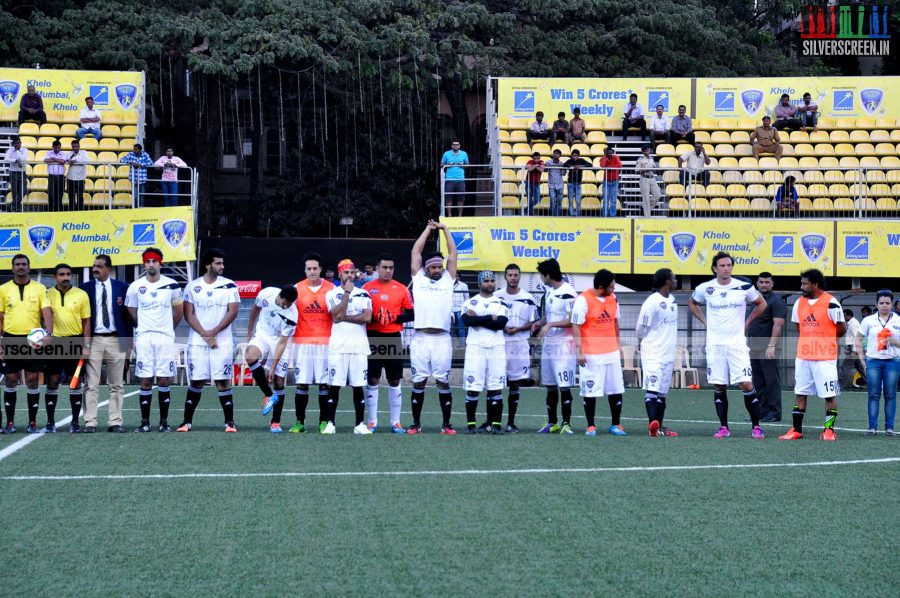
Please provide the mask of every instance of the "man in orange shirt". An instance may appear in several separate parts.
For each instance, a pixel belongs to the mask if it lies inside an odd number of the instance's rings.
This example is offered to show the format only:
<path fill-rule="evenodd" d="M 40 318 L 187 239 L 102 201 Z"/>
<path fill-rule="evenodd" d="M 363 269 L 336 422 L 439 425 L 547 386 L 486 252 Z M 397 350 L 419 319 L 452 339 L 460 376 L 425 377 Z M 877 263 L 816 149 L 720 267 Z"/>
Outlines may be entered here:
<path fill-rule="evenodd" d="M 325 296 L 335 285 L 322 277 L 322 257 L 317 253 L 309 253 L 303 257 L 306 278 L 295 285 L 298 295 L 296 304 L 298 315 L 298 322 L 293 339 L 293 364 L 296 387 L 295 396 L 296 423 L 288 430 L 292 433 L 304 433 L 308 430 L 305 425 L 305 416 L 309 398 L 309 385 L 318 384 L 318 399 L 320 411 L 320 428 L 324 426 L 323 409 L 328 397 L 329 381 L 327 362 L 328 345 L 331 334 L 332 319 L 328 312 Z M 279 401 L 273 409 L 272 425 L 280 424 L 283 402 Z"/>
<path fill-rule="evenodd" d="M 575 300 L 571 318 L 576 348 L 576 359 L 579 366 L 580 392 L 583 402 L 587 424 L 586 436 L 596 436 L 595 417 L 596 398 L 606 395 L 610 406 L 612 420 L 609 433 L 616 436 L 627 436 L 620 423 L 624 390 L 623 372 L 621 363 L 619 326 L 620 310 L 614 291 L 615 287 L 614 274 L 606 269 L 601 269 L 594 275 L 593 288 L 584 292 Z"/>
<path fill-rule="evenodd" d="M 808 395 L 815 393 L 825 401 L 826 413 L 824 429 L 820 436 L 821 440 L 832 441 L 836 440 L 834 429 L 837 413 L 837 396 L 840 390 L 837 370 L 838 340 L 846 333 L 846 325 L 841 305 L 833 296 L 825 291 L 825 278 L 823 273 L 815 268 L 801 273 L 801 287 L 802 297 L 793 305 L 792 322 L 796 323 L 799 333 L 795 363 L 795 382 L 796 404 L 793 409 L 793 427 L 779 439 L 786 440 L 797 440 L 803 438 L 802 424 L 806 409 Z"/>
<path fill-rule="evenodd" d="M 375 269 L 378 278 L 365 284 L 362 289 L 369 293 L 372 304 L 372 320 L 367 326 L 367 330 L 371 352 L 368 361 L 366 396 L 366 402 L 368 413 L 368 428 L 374 432 L 377 427 L 377 417 L 379 385 L 382 369 L 388 379 L 388 394 L 390 409 L 390 424 L 392 432 L 402 434 L 406 431 L 400 423 L 400 416 L 402 393 L 400 384 L 403 372 L 403 361 L 401 335 L 404 322 L 413 321 L 414 312 L 412 300 L 408 289 L 402 284 L 393 280 L 395 259 L 386 253 L 378 257 Z"/>

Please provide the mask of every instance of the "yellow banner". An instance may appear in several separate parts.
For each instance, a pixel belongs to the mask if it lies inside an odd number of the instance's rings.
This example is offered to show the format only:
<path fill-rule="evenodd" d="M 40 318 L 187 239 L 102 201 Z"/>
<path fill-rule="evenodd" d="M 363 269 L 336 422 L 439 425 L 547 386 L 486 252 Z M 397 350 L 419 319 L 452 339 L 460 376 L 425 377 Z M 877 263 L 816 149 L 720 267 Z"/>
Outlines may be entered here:
<path fill-rule="evenodd" d="M 837 271 L 840 276 L 869 277 L 882 276 L 888 278 L 896 278 L 898 274 L 897 262 L 900 257 L 900 221 L 838 221 L 836 225 L 837 229 Z"/>
<path fill-rule="evenodd" d="M 79 113 L 85 106 L 85 97 L 93 97 L 96 109 L 103 113 L 119 117 L 116 124 L 121 123 L 124 119 L 126 123 L 137 123 L 141 108 L 144 102 L 144 72 L 91 71 L 0 68 L 0 120 L 17 121 L 20 102 L 29 85 L 35 85 L 36 93 L 43 98 L 43 106 L 50 122 L 77 122 Z"/>
<path fill-rule="evenodd" d="M 9 269 L 9 260 L 16 254 L 22 253 L 29 257 L 33 269 L 51 268 L 62 261 L 73 267 L 91 266 L 97 254 L 108 254 L 115 265 L 141 264 L 140 253 L 149 247 L 156 247 L 162 250 L 165 262 L 181 262 L 195 259 L 194 216 L 192 207 L 176 207 L 45 213 L 0 213 L 0 268 Z"/>
<path fill-rule="evenodd" d="M 820 117 L 839 118 L 843 117 L 900 118 L 900 77 L 810 77 L 804 78 L 784 77 L 778 78 L 698 78 L 696 82 L 696 118 L 747 118 L 760 119 L 765 115 L 773 116 L 782 94 L 790 94 L 792 104 L 800 104 L 804 93 L 811 93 L 812 101 L 818 105 Z"/>
<path fill-rule="evenodd" d="M 448 225 L 457 245 L 459 270 L 486 270 L 502 271 L 510 263 L 517 263 L 522 270 L 534 272 L 539 262 L 552 258 L 557 259 L 563 271 L 569 273 L 592 273 L 601 268 L 607 268 L 617 273 L 631 273 L 631 222 L 627 219 L 601 219 L 518 217 L 507 218 L 446 218 L 441 220 Z"/>
<path fill-rule="evenodd" d="M 690 108 L 691 79 L 567 78 L 502 78 L 497 80 L 498 92 L 498 116 L 506 118 L 527 118 L 533 120 L 535 112 L 542 111 L 545 115 L 545 122 L 552 124 L 558 112 L 565 112 L 569 119 L 575 107 L 579 107 L 583 118 L 609 118 L 621 120 L 624 116 L 624 107 L 631 93 L 637 93 L 639 102 L 647 113 L 653 113 L 657 104 L 663 104 L 667 115 L 676 115 L 678 104 L 684 104 Z"/>

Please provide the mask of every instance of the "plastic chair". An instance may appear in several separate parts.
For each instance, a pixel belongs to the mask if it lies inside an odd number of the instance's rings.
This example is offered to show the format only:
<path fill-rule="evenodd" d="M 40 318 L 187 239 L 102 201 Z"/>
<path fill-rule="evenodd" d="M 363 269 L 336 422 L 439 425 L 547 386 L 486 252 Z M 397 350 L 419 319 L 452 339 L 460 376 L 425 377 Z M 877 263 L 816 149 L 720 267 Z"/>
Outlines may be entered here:
<path fill-rule="evenodd" d="M 635 377 L 633 386 L 640 387 L 642 386 L 642 369 L 637 365 L 635 353 L 636 353 L 636 347 L 632 346 L 622 346 L 622 352 L 624 357 L 623 376 L 625 372 L 633 372 Z"/>

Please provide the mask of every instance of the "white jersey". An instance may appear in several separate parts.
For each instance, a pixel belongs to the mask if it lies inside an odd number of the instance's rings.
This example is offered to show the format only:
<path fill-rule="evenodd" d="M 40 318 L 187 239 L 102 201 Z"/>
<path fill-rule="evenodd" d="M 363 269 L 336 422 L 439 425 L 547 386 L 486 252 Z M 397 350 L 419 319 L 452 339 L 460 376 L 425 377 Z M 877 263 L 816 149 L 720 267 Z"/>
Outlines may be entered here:
<path fill-rule="evenodd" d="M 660 293 L 656 292 L 647 298 L 642 305 L 636 325 L 636 330 L 644 333 L 640 346 L 641 357 L 664 361 L 673 361 L 677 342 L 678 307 L 674 296 L 663 297 Z"/>
<path fill-rule="evenodd" d="M 760 296 L 753 284 L 733 278 L 727 285 L 721 285 L 714 279 L 698 286 L 694 291 L 692 297 L 698 304 L 707 304 L 706 315 L 707 324 L 706 345 L 728 345 L 740 342 L 746 344 L 745 331 L 746 305 L 755 301 Z"/>
<path fill-rule="evenodd" d="M 274 338 L 282 336 L 289 337 L 293 335 L 298 321 L 298 315 L 295 302 L 290 308 L 284 309 L 278 306 L 275 301 L 281 291 L 278 287 L 266 287 L 260 291 L 255 300 L 255 306 L 260 309 L 254 334 Z"/>
<path fill-rule="evenodd" d="M 147 332 L 158 332 L 174 338 L 173 314 L 172 307 L 182 303 L 182 292 L 176 281 L 163 275 L 155 282 L 149 282 L 145 275 L 129 285 L 126 295 L 126 307 L 137 308 L 138 320 L 136 330 L 137 335 Z"/>
<path fill-rule="evenodd" d="M 450 331 L 453 307 L 454 289 L 454 280 L 446 269 L 439 280 L 433 280 L 427 276 L 424 269 L 420 269 L 413 277 L 412 282 L 413 302 L 416 307 L 414 326 L 417 329 L 432 328 Z"/>
<path fill-rule="evenodd" d="M 505 288 L 504 290 L 497 292 L 494 296 L 500 298 L 509 308 L 509 321 L 507 325 L 511 327 L 520 327 L 534 321 L 538 320 L 538 307 L 530 292 L 520 289 L 518 293 L 514 294 L 509 294 Z M 516 340 L 522 340 L 527 341 L 530 336 L 530 330 L 525 330 L 511 335 L 507 335 L 506 339 L 509 341 Z"/>
<path fill-rule="evenodd" d="M 195 316 L 203 329 L 210 330 L 216 327 L 226 316 L 229 306 L 234 303 L 240 304 L 240 296 L 236 284 L 230 279 L 223 277 L 218 277 L 214 283 L 210 284 L 200 277 L 188 284 L 184 291 L 183 301 L 193 304 Z M 219 343 L 232 342 L 233 338 L 231 324 L 217 334 L 216 338 Z M 189 344 L 196 345 L 205 345 L 204 339 L 191 327 L 189 335 Z"/>
<path fill-rule="evenodd" d="M 545 289 L 544 306 L 544 316 L 547 324 L 570 319 L 577 294 L 573 287 L 568 283 L 563 282 L 556 290 L 551 285 Z M 545 339 L 546 343 L 567 342 L 573 340 L 573 332 L 571 328 L 550 327 Z"/>
<path fill-rule="evenodd" d="M 502 299 L 495 295 L 486 298 L 479 294 L 469 299 L 463 306 L 463 312 L 472 311 L 477 316 L 486 316 L 509 317 L 509 307 Z M 468 329 L 466 340 L 467 345 L 476 345 L 484 347 L 501 347 L 505 345 L 505 337 L 502 329 L 494 330 L 481 326 L 473 326 Z"/>
<path fill-rule="evenodd" d="M 346 353 L 368 355 L 370 350 L 365 324 L 342 321 L 333 323 L 329 344 L 329 353 Z M 369 292 L 359 287 L 354 287 L 350 294 L 346 309 L 345 315 L 350 316 L 360 315 L 366 310 L 373 309 Z M 327 308 L 330 314 L 342 302 L 346 292 L 341 286 L 337 286 L 326 293 L 326 300 Z"/>
<path fill-rule="evenodd" d="M 894 338 L 900 338 L 900 317 L 896 314 L 891 312 L 886 320 L 882 318 L 877 311 L 875 314 L 865 317 L 858 328 L 858 333 L 867 338 L 866 349 L 866 356 L 876 359 L 895 359 L 900 357 L 900 351 L 896 346 L 885 344 L 885 349 L 879 351 L 879 346 L 878 337 L 882 330 L 889 329 Z"/>

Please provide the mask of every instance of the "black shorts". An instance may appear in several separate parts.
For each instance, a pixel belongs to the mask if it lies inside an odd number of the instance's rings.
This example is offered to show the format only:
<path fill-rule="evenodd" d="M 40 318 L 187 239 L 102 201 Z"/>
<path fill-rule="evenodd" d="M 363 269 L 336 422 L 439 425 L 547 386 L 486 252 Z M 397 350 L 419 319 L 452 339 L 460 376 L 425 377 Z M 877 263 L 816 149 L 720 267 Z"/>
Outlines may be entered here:
<path fill-rule="evenodd" d="M 27 344 L 26 335 L 5 334 L 2 342 L 4 350 L 2 370 L 4 374 L 18 373 L 23 370 L 27 372 L 42 372 L 44 365 L 43 353 L 41 349 L 33 349 Z"/>
<path fill-rule="evenodd" d="M 49 348 L 52 347 L 52 352 L 48 350 L 44 359 L 45 368 L 44 373 L 48 376 L 55 376 L 65 372 L 69 379 L 73 376 L 79 360 L 83 354 L 83 336 L 62 337 L 54 337 L 53 342 Z"/>
<path fill-rule="evenodd" d="M 371 353 L 368 357 L 368 378 L 376 377 L 380 378 L 383 369 L 387 380 L 398 380 L 402 379 L 405 358 L 400 333 L 381 333 L 369 331 L 368 335 Z"/>

